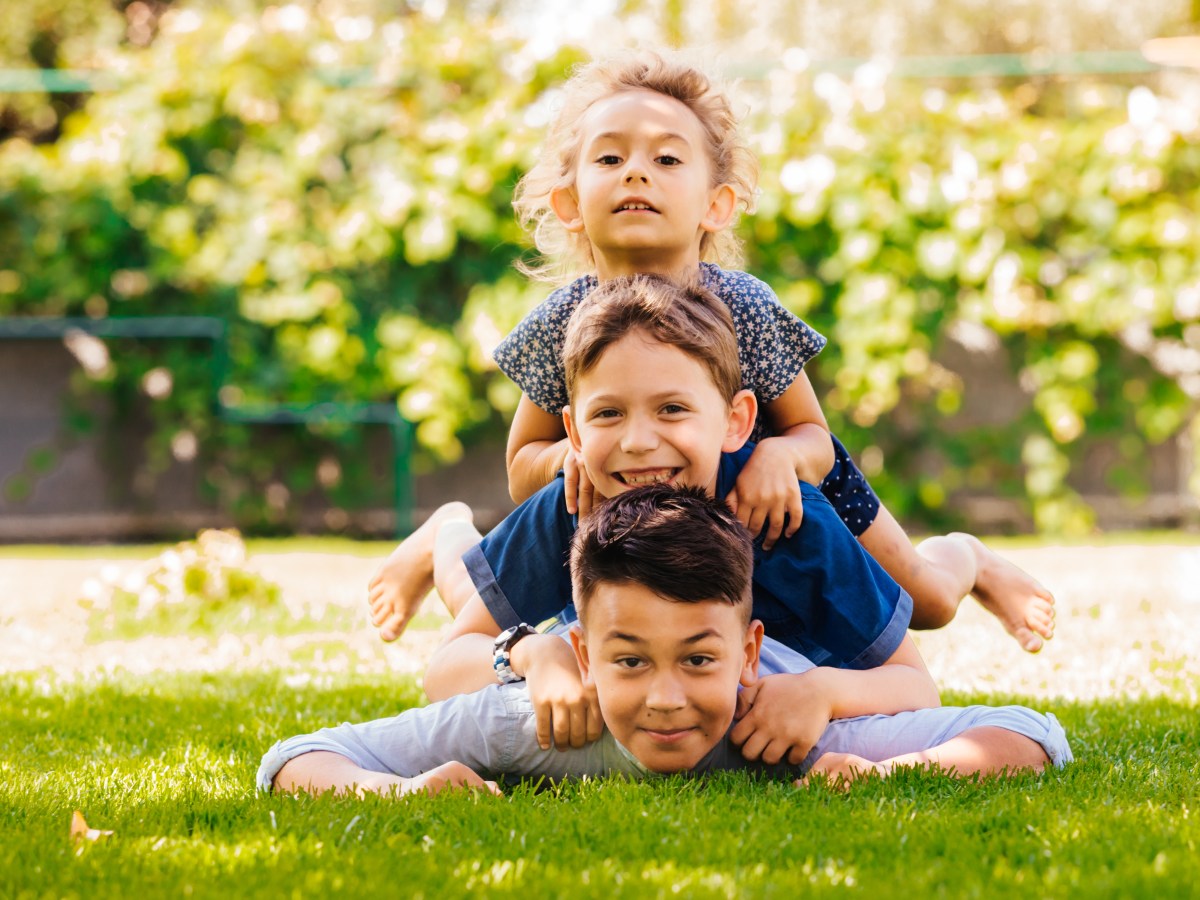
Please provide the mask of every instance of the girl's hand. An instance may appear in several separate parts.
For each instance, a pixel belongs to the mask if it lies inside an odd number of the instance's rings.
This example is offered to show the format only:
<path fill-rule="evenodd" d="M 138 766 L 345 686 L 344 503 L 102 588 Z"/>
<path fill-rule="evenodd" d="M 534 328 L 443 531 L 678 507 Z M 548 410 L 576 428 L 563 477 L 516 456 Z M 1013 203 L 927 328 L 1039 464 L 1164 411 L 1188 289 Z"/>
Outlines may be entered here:
<path fill-rule="evenodd" d="M 783 438 L 767 438 L 758 443 L 738 477 L 734 488 L 725 499 L 739 520 L 756 536 L 766 527 L 763 546 L 766 551 L 772 548 L 781 535 L 793 536 L 800 526 L 803 514 L 802 498 L 792 454 Z M 784 529 L 785 516 L 787 520 L 786 533 Z"/>
<path fill-rule="evenodd" d="M 761 759 L 764 763 L 775 764 L 784 760 L 793 765 L 799 765 L 821 737 L 829 723 L 832 711 L 826 692 L 822 689 L 818 669 L 799 674 L 785 674 L 768 676 L 741 690 L 737 700 L 737 715 L 739 720 L 730 735 L 734 743 L 740 745 L 743 756 L 749 760 Z"/>
<path fill-rule="evenodd" d="M 586 468 L 581 465 L 574 450 L 568 450 L 563 462 L 565 500 L 568 513 L 577 514 L 582 518 L 590 512 L 594 504 L 594 486 L 587 473 Z"/>
<path fill-rule="evenodd" d="M 573 653 L 568 644 L 558 636 L 537 634 L 522 639 L 513 648 L 514 657 L 520 650 L 520 659 L 513 659 L 513 669 L 525 677 L 535 713 L 537 740 L 542 749 L 579 748 L 601 737 L 604 726 L 594 685 L 584 685 Z"/>

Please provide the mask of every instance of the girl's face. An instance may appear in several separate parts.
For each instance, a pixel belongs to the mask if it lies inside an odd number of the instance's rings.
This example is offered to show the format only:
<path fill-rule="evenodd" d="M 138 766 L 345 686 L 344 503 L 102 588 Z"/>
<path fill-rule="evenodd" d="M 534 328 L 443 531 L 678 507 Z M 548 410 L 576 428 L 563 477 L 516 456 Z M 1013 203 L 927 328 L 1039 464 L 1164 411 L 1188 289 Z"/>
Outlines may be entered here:
<path fill-rule="evenodd" d="M 616 93 L 590 106 L 582 121 L 580 154 L 573 187 L 557 190 L 551 196 L 552 207 L 568 231 L 585 234 L 592 248 L 599 278 L 604 279 L 630 274 L 651 272 L 673 276 L 698 266 L 701 235 L 726 228 L 734 213 L 735 195 L 729 185 L 713 185 L 707 142 L 700 121 L 686 105 L 670 97 L 650 90 L 638 89 Z"/>

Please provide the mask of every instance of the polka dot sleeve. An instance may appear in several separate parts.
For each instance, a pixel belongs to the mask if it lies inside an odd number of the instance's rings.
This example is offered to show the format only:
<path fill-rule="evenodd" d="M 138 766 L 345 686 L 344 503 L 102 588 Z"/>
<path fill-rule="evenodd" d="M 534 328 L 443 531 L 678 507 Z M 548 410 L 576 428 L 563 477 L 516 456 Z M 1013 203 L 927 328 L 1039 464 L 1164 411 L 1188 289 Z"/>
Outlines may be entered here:
<path fill-rule="evenodd" d="M 826 338 L 783 307 L 769 286 L 750 275 L 739 271 L 723 271 L 714 266 L 706 270 L 706 277 L 716 283 L 711 285 L 730 308 L 738 338 L 740 363 L 742 368 L 744 386 L 754 392 L 761 403 L 769 403 L 782 395 L 798 376 L 806 363 L 820 352 L 827 343 Z"/>

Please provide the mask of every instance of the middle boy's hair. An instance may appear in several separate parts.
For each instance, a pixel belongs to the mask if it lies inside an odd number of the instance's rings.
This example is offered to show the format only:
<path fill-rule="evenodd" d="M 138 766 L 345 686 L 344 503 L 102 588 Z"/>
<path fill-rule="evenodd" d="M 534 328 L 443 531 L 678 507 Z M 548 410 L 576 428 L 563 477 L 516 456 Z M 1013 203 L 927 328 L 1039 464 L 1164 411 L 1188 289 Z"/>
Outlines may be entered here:
<path fill-rule="evenodd" d="M 654 484 L 628 490 L 604 502 L 581 520 L 573 539 L 570 559 L 574 600 L 581 617 L 586 617 L 586 607 L 601 584 L 640 584 L 664 599 L 680 602 L 721 602 L 736 608 L 748 623 L 752 605 L 753 544 L 751 536 L 723 500 L 711 497 L 700 487 Z"/>
<path fill-rule="evenodd" d="M 676 347 L 704 366 L 727 404 L 741 388 L 742 378 L 736 335 L 729 308 L 696 281 L 680 283 L 661 275 L 639 274 L 604 281 L 580 303 L 569 319 L 562 355 L 568 397 L 573 400 L 578 379 L 593 368 L 607 349 L 629 334 L 639 332 L 661 343 Z"/>

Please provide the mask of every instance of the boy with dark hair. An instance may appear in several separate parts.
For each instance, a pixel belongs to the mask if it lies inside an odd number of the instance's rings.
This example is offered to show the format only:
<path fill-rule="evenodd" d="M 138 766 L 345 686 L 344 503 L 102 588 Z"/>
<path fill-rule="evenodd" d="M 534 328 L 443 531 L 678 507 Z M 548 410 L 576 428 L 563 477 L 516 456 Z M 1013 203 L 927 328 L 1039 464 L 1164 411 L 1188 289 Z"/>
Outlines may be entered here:
<path fill-rule="evenodd" d="M 753 552 L 750 535 L 725 505 L 700 489 L 655 485 L 628 491 L 602 505 L 581 523 L 572 545 L 571 563 L 579 620 L 569 636 L 582 679 L 594 687 L 609 730 L 597 742 L 557 753 L 538 749 L 534 710 L 525 684 L 497 684 L 375 722 L 327 729 L 279 742 L 264 757 L 257 776 L 260 788 L 310 792 L 434 793 L 448 786 L 481 787 L 496 793 L 495 776 L 568 778 L 619 773 L 631 776 L 746 768 L 795 779 L 815 771 L 851 779 L 868 771 L 886 775 L 899 766 L 929 765 L 959 775 L 1041 769 L 1049 762 L 1059 767 L 1072 758 L 1065 736 L 1055 719 L 1021 707 L 935 708 L 900 714 L 835 720 L 803 760 L 773 765 L 748 762 L 731 739 L 739 689 L 756 685 L 760 658 L 770 656 L 776 669 L 800 671 L 812 665 L 787 647 L 763 638 L 763 623 L 750 619 Z"/>

